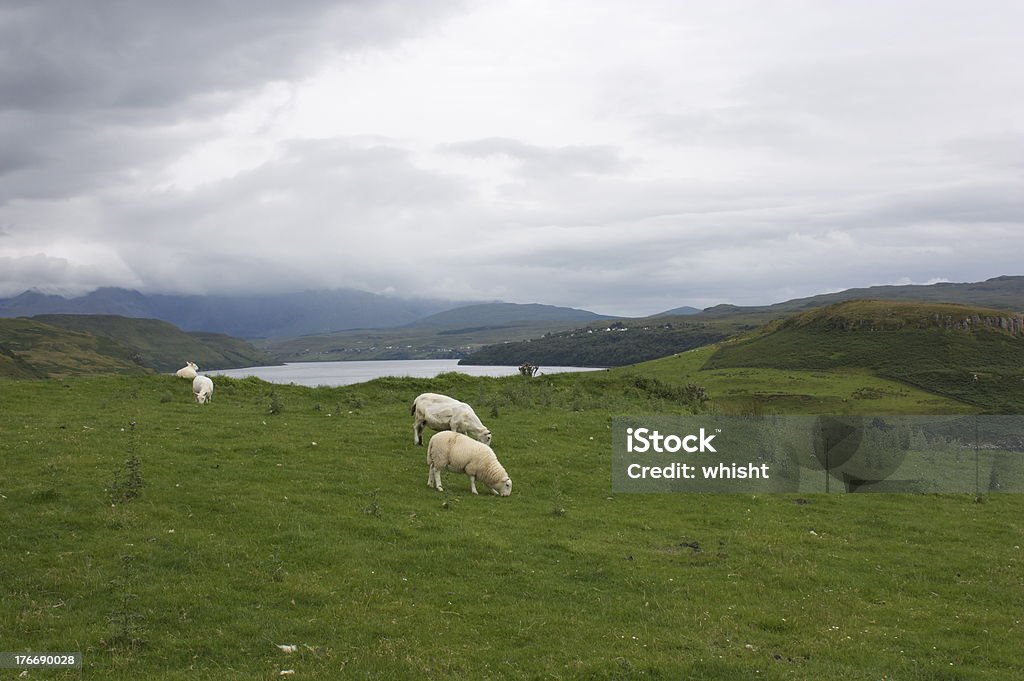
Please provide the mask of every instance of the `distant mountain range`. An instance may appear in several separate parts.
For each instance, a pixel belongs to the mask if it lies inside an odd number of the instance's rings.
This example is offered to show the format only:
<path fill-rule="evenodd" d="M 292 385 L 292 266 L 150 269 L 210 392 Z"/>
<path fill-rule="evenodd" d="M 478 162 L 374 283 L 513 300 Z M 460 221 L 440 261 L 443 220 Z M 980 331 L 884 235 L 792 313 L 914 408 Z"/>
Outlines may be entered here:
<path fill-rule="evenodd" d="M 587 322 L 605 320 L 615 318 L 579 309 L 538 304 L 485 303 L 464 306 L 437 313 L 414 322 L 408 326 L 429 328 L 456 329 L 463 327 L 486 327 L 503 326 L 523 322 Z"/>
<path fill-rule="evenodd" d="M 44 314 L 117 315 L 125 317 L 164 320 L 184 330 L 214 332 L 247 339 L 283 339 L 357 329 L 384 329 L 413 326 L 427 328 L 451 329 L 461 327 L 496 327 L 525 322 L 587 322 L 611 318 L 588 311 L 540 304 L 474 303 L 428 299 L 403 299 L 354 290 L 316 291 L 272 295 L 208 296 L 145 295 L 137 291 L 117 288 L 102 288 L 80 297 L 72 298 L 29 291 L 8 299 L 0 299 L 0 317 L 32 317 Z"/>
<path fill-rule="evenodd" d="M 249 339 L 284 339 L 357 329 L 417 329 L 456 330 L 461 332 L 492 331 L 513 325 L 566 323 L 567 327 L 616 318 L 583 310 L 541 304 L 485 303 L 429 299 L 405 299 L 354 290 L 314 291 L 280 294 L 234 296 L 148 295 L 130 289 L 103 288 L 73 299 L 31 291 L 0 301 L 0 317 L 30 317 L 43 314 L 97 314 L 164 320 L 186 331 L 205 331 Z M 896 300 L 955 303 L 1016 311 L 1024 310 L 1024 276 L 1003 276 L 976 283 L 942 283 L 930 285 L 882 286 L 845 290 L 763 306 L 719 305 L 700 311 L 688 306 L 674 308 L 646 319 L 686 316 L 692 323 L 744 318 L 751 325 L 830 304 L 857 299 Z"/>
<path fill-rule="evenodd" d="M 29 291 L 8 299 L 0 299 L 0 317 L 36 316 L 42 314 L 99 314 L 164 320 L 186 331 L 216 332 L 244 338 L 290 337 L 348 329 L 393 327 L 410 323 L 429 315 L 465 304 L 454 301 L 402 299 L 354 290 L 316 291 L 267 295 L 224 296 L 174 295 L 146 295 L 137 291 L 117 288 L 102 288 L 80 297 L 72 298 Z"/>
<path fill-rule="evenodd" d="M 699 309 L 691 306 L 682 306 L 653 315 L 654 317 L 671 316 L 683 316 L 687 315 L 698 314 L 703 311 Z"/>

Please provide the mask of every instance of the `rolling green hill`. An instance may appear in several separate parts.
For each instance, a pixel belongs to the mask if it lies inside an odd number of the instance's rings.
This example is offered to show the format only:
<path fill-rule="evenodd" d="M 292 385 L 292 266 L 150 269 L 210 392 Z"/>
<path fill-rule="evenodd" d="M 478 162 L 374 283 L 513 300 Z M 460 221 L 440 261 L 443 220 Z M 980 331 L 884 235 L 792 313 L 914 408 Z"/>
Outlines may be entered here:
<path fill-rule="evenodd" d="M 20 379 L 37 378 L 41 377 L 40 373 L 30 365 L 16 353 L 3 345 L 0 345 L 0 376 L 4 377 Z"/>
<path fill-rule="evenodd" d="M 152 319 L 131 318 L 112 315 L 39 315 L 36 320 L 71 330 L 89 333 L 99 338 L 109 338 L 133 349 L 140 363 L 159 372 L 172 372 L 183 366 L 187 360 L 199 365 L 201 370 L 234 368 L 272 363 L 267 356 L 244 341 L 220 334 L 197 332 L 186 333 L 168 322 Z"/>
<path fill-rule="evenodd" d="M 771 325 L 746 337 L 725 343 L 707 359 L 706 369 L 721 369 L 745 367 L 787 370 L 838 372 L 850 370 L 866 371 L 994 412 L 1013 413 L 1024 411 L 1024 330 L 1022 317 L 1005 311 L 957 305 L 870 301 L 851 301 L 808 312 Z"/>
<path fill-rule="evenodd" d="M 166 322 L 106 315 L 42 315 L 35 318 L 0 319 L 0 375 L 15 378 L 33 378 L 98 373 L 135 373 L 151 371 L 169 372 L 181 367 L 187 361 L 194 361 L 203 369 L 243 367 L 270 363 L 268 357 L 243 341 L 218 334 L 186 333 Z"/>
<path fill-rule="evenodd" d="M 845 368 L 828 371 L 753 367 L 712 367 L 709 361 L 723 344 L 715 344 L 655 360 L 609 370 L 611 374 L 635 375 L 673 386 L 692 384 L 703 386 L 711 399 L 709 407 L 717 413 L 736 415 L 790 414 L 853 414 L 866 415 L 889 414 L 956 414 L 977 412 L 978 407 L 895 380 L 880 377 L 867 369 Z"/>
<path fill-rule="evenodd" d="M 0 319 L 0 375 L 12 378 L 39 378 L 98 373 L 144 373 L 152 371 L 141 363 L 140 359 L 132 349 L 109 338 L 96 336 L 92 334 L 58 327 L 35 319 Z"/>

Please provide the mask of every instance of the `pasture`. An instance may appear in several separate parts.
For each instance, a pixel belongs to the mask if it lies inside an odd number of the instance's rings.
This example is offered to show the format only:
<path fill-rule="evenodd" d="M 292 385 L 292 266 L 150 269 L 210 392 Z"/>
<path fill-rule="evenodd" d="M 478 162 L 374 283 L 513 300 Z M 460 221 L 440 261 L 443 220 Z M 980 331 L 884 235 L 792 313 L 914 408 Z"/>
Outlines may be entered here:
<path fill-rule="evenodd" d="M 513 679 L 817 679 L 1000 680 L 1024 677 L 1024 499 L 1019 495 L 629 495 L 611 493 L 610 416 L 686 412 L 677 392 L 665 365 L 634 370 L 543 377 L 387 379 L 341 388 L 305 388 L 220 378 L 212 405 L 194 405 L 189 381 L 166 376 L 114 376 L 0 383 L 0 505 L 4 541 L 0 559 L 0 648 L 9 651 L 82 651 L 83 671 L 32 671 L 29 678 L 280 679 L 390 678 Z M 512 497 L 472 496 L 466 476 L 445 473 L 445 494 L 426 488 L 425 448 L 412 445 L 411 399 L 427 389 L 466 399 L 494 434 L 493 448 L 515 482 Z M 909 414 L 932 396 L 887 382 L 857 401 L 853 384 L 833 398 L 850 411 L 880 413 L 882 404 Z M 735 369 L 714 375 L 715 389 L 742 381 Z M 965 410 L 961 404 L 943 399 L 936 409 Z M 789 402 L 813 411 L 814 399 Z M 0 678 L 16 678 L 19 670 L 1 670 Z"/>

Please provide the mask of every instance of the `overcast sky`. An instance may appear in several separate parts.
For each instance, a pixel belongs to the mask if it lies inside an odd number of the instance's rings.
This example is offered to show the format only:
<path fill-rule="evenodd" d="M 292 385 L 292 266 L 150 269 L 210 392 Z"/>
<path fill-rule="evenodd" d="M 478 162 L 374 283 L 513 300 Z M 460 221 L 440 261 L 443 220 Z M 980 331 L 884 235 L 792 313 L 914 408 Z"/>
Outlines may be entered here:
<path fill-rule="evenodd" d="M 558 304 L 632 316 L 683 305 L 760 304 L 856 286 L 977 280 L 1024 272 L 1024 3 L 976 0 L 868 1 L 503 0 L 161 1 L 5 0 L 0 6 L 0 297 L 30 289 L 77 294 L 102 286 L 122 286 L 147 292 L 210 293 L 350 288 L 400 295 Z"/>

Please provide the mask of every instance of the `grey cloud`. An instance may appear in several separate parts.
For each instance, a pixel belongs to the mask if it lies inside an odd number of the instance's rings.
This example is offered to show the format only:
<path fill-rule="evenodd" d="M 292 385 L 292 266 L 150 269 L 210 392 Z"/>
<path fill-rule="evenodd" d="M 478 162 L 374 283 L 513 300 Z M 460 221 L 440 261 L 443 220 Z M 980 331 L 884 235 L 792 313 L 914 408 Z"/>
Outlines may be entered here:
<path fill-rule="evenodd" d="M 464 141 L 443 146 L 443 151 L 474 157 L 504 156 L 521 163 L 520 173 L 529 177 L 569 174 L 603 174 L 622 170 L 626 166 L 617 148 L 601 145 L 579 146 L 545 147 L 529 144 L 510 138 L 493 137 L 482 139 Z"/>
<path fill-rule="evenodd" d="M 80 294 L 105 286 L 118 286 L 139 284 L 127 277 L 124 270 L 102 265 L 89 264 L 85 265 L 72 263 L 65 258 L 53 257 L 40 253 L 34 255 L 15 257 L 0 256 L 0 296 L 12 296 L 27 290 L 37 288 L 42 290 Z"/>
<path fill-rule="evenodd" d="M 0 170 L 0 204 L 18 198 L 56 198 L 125 184 L 124 173 L 138 176 L 218 131 L 203 128 L 203 121 L 236 105 L 240 97 L 274 81 L 301 77 L 314 69 L 319 58 L 387 45 L 421 31 L 451 12 L 454 3 L 419 3 L 406 0 L 324 0 L 291 4 L 267 0 L 255 2 L 156 1 L 93 3 L 70 0 L 41 0 L 4 6 L 0 11 L 0 133 L 4 157 Z"/>
<path fill-rule="evenodd" d="M 400 268 L 420 255 L 440 248 L 457 255 L 461 238 L 473 234 L 471 227 L 456 219 L 460 203 L 470 198 L 463 180 L 417 167 L 406 150 L 379 144 L 367 145 L 360 139 L 331 139 L 288 143 L 281 158 L 249 171 L 190 192 L 167 191 L 140 201 L 108 204 L 107 209 L 114 219 L 107 233 L 132 235 L 131 239 L 115 240 L 111 245 L 149 287 L 161 289 L 173 288 L 175 279 L 185 278 L 193 291 L 269 286 L 305 281 L 305 285 L 342 286 L 358 275 L 363 281 L 375 279 L 373 268 Z"/>
<path fill-rule="evenodd" d="M 699 110 L 687 113 L 662 113 L 649 115 L 639 123 L 640 132 L 657 140 L 671 144 L 740 147 L 760 146 L 775 147 L 807 146 L 812 144 L 819 133 L 813 121 L 796 113 L 773 113 L 748 107 L 723 108 Z"/>
<path fill-rule="evenodd" d="M 887 229 L 932 223 L 948 223 L 972 225 L 987 223 L 1024 224 L 1024 194 L 1019 185 L 992 182 L 934 187 L 865 198 L 847 214 L 833 220 L 834 225 L 865 229 Z"/>
<path fill-rule="evenodd" d="M 640 62 L 617 71 L 618 52 L 594 53 L 592 66 L 602 68 L 598 97 L 583 70 L 572 71 L 571 101 L 558 101 L 543 126 L 501 115 L 464 135 L 482 137 L 437 146 L 460 135 L 428 118 L 381 129 L 355 115 L 341 137 L 284 141 L 249 133 L 259 153 L 232 157 L 246 171 L 182 188 L 167 184 L 170 163 L 221 139 L 220 116 L 251 97 L 269 82 L 301 80 L 318 68 L 322 55 L 386 48 L 427 31 L 451 13 L 449 3 L 381 2 L 90 3 L 44 0 L 0 6 L 0 288 L 123 285 L 154 291 L 218 292 L 347 286 L 437 296 L 556 303 L 631 315 L 685 304 L 764 303 L 834 289 L 906 280 L 972 280 L 1019 272 L 1024 206 L 1020 187 L 1020 131 L 1012 128 L 1021 70 L 991 68 L 1020 49 L 1007 38 L 1017 23 L 969 13 L 974 39 L 926 20 L 926 42 L 908 28 L 917 9 L 800 6 L 801 22 L 771 24 L 755 2 L 742 12 L 700 9 L 693 35 L 716 32 L 705 63 L 673 62 L 673 49 L 652 41 Z M 516 72 L 514 59 L 488 54 L 471 40 L 450 46 L 431 48 L 487 67 L 486 78 L 512 92 L 525 79 L 549 89 L 545 74 Z M 361 97 L 406 86 L 402 54 L 381 52 L 383 65 L 362 62 L 345 82 Z M 441 82 L 417 83 L 456 113 L 455 73 L 443 73 Z M 468 166 L 511 172 L 511 180 L 457 174 Z M 652 17 L 691 15 L 681 4 L 653 4 Z M 541 145 L 564 124 L 565 144 Z M 274 135 L 315 134 L 281 125 Z M 489 3 L 478 3 L 469 25 L 489 10 Z M 201 152 L 184 164 L 206 170 Z"/>
<path fill-rule="evenodd" d="M 0 16 L 0 107 L 36 110 L 164 108 L 167 116 L 176 115 L 165 107 L 204 94 L 236 90 L 296 75 L 321 53 L 331 50 L 343 51 L 404 37 L 422 28 L 422 24 L 451 7 L 446 3 L 419 3 L 400 0 L 327 0 L 287 4 L 272 0 L 220 2 L 193 0 L 171 3 L 155 1 L 91 3 L 74 0 L 40 0 L 7 7 Z"/>
<path fill-rule="evenodd" d="M 943 188 L 904 195 L 886 206 L 883 215 L 892 219 L 917 222 L 934 220 L 961 223 L 1024 223 L 1024 193 L 1019 185 L 989 185 Z"/>
<path fill-rule="evenodd" d="M 167 129 L 156 130 L 146 127 L 116 125 L 98 121 L 92 126 L 68 117 L 49 114 L 32 115 L 20 112 L 8 112 L 0 116 L 5 125 L 0 135 L 0 143 L 9 155 L 0 171 L 0 204 L 18 198 L 35 200 L 68 197 L 106 188 L 130 186 L 142 171 L 155 171 L 182 153 L 183 149 L 202 140 L 204 134 L 201 130 Z"/>
<path fill-rule="evenodd" d="M 1007 132 L 952 139 L 944 145 L 945 151 L 955 158 L 964 160 L 988 168 L 1024 171 L 1024 131 Z"/>

